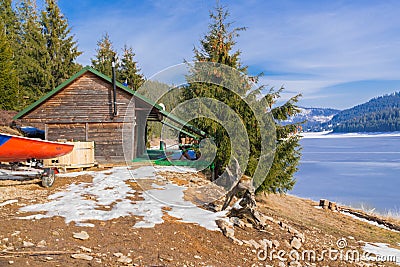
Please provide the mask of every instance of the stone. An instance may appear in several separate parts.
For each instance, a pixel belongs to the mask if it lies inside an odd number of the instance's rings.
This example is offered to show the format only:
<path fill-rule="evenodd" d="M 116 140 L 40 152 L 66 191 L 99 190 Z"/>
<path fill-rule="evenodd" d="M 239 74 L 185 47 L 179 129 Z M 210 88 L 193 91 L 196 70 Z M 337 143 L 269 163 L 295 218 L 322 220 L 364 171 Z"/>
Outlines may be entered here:
<path fill-rule="evenodd" d="M 305 241 L 305 237 L 304 233 L 299 233 L 301 232 L 297 233 L 296 232 L 295 237 L 296 237 L 300 239 L 303 244 Z"/>
<path fill-rule="evenodd" d="M 259 249 L 261 247 L 259 243 L 252 239 L 248 241 L 255 249 Z"/>
<path fill-rule="evenodd" d="M 300 249 L 302 245 L 301 240 L 296 237 L 293 237 L 290 243 L 291 247 L 297 250 L 299 250 Z"/>
<path fill-rule="evenodd" d="M 91 252 L 93 251 L 91 249 L 83 246 L 78 247 L 84 252 L 92 253 Z"/>
<path fill-rule="evenodd" d="M 27 248 L 35 246 L 32 242 L 24 241 L 23 242 L 23 247 Z"/>
<path fill-rule="evenodd" d="M 293 234 L 297 234 L 300 232 L 292 227 L 288 227 L 288 232 Z"/>
<path fill-rule="evenodd" d="M 47 242 L 44 240 L 40 240 L 42 241 L 38 242 L 37 247 L 42 248 L 47 246 Z"/>
<path fill-rule="evenodd" d="M 216 222 L 217 225 L 221 230 L 224 235 L 229 238 L 234 237 L 234 232 L 233 225 L 226 221 L 227 220 L 221 219 L 217 219 Z"/>
<path fill-rule="evenodd" d="M 123 255 L 123 253 L 117 252 L 118 253 L 114 253 L 112 254 L 116 257 L 122 257 Z"/>
<path fill-rule="evenodd" d="M 240 245 L 243 245 L 243 241 L 240 240 L 234 237 L 230 237 L 230 238 L 234 244 L 242 246 Z"/>
<path fill-rule="evenodd" d="M 124 256 L 119 257 L 118 261 L 117 259 L 118 262 L 128 264 L 132 262 L 132 259 L 128 257 L 123 255 Z"/>
<path fill-rule="evenodd" d="M 20 234 L 22 232 L 20 231 L 16 231 L 12 234 L 10 235 L 12 236 L 16 236 Z"/>
<path fill-rule="evenodd" d="M 78 259 L 90 261 L 94 258 L 92 256 L 85 254 L 72 254 L 71 257 L 75 259 Z"/>
<path fill-rule="evenodd" d="M 245 227 L 245 223 L 237 217 L 231 217 L 230 220 L 234 225 L 240 227 L 240 228 L 244 228 Z"/>
<path fill-rule="evenodd" d="M 77 239 L 84 240 L 90 239 L 89 238 L 89 236 L 87 232 L 86 231 L 82 231 L 78 233 L 73 233 L 73 237 Z"/>
<path fill-rule="evenodd" d="M 201 259 L 201 256 L 197 255 L 194 255 L 194 258 L 197 259 Z"/>
<path fill-rule="evenodd" d="M 54 236 L 60 236 L 60 233 L 57 231 L 53 231 L 50 233 Z"/>

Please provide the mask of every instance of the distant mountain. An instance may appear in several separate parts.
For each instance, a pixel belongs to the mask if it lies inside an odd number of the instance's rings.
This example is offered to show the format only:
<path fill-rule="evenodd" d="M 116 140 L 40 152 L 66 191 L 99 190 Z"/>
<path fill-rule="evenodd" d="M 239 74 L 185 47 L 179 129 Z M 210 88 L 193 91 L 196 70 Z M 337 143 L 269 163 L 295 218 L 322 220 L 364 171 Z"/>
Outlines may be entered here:
<path fill-rule="evenodd" d="M 372 99 L 366 103 L 344 110 L 337 114 L 328 122 L 323 124 L 322 127 L 326 128 L 330 128 L 335 132 L 377 132 L 400 131 L 400 91 L 392 94 L 378 97 Z"/>
<path fill-rule="evenodd" d="M 303 130 L 308 132 L 311 131 L 320 131 L 324 130 L 321 125 L 326 125 L 334 116 L 340 112 L 340 110 L 328 108 L 314 108 L 300 107 L 301 112 L 293 116 L 283 123 L 301 123 Z"/>

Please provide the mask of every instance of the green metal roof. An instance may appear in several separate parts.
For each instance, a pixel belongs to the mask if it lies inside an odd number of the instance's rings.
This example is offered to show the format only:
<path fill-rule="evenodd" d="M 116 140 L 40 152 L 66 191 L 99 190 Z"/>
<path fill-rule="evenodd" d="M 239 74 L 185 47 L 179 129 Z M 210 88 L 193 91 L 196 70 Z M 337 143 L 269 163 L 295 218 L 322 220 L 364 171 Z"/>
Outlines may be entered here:
<path fill-rule="evenodd" d="M 68 79 L 51 91 L 49 92 L 38 100 L 27 107 L 14 116 L 13 120 L 19 119 L 27 114 L 43 103 L 71 83 L 76 79 L 81 76 L 88 71 L 94 74 L 111 83 L 113 79 L 89 66 L 87 66 L 81 70 Z M 160 113 L 165 116 L 188 129 L 197 134 L 204 137 L 206 136 L 206 133 L 189 124 L 177 117 L 171 114 L 166 111 L 159 105 L 153 101 L 147 98 L 126 86 L 119 82 L 116 82 L 116 86 L 121 89 L 131 94 L 140 99 L 159 110 Z"/>

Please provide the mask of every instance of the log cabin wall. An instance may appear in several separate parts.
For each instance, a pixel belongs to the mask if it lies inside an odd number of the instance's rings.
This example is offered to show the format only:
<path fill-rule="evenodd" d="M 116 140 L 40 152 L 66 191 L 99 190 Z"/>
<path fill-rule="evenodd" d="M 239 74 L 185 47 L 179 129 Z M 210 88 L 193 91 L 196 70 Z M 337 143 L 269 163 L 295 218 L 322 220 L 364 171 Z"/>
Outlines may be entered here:
<path fill-rule="evenodd" d="M 130 111 L 129 115 L 125 118 L 128 105 L 133 95 L 117 87 L 117 101 L 118 115 L 113 117 L 112 94 L 112 83 L 87 70 L 86 72 L 35 108 L 20 119 L 21 124 L 25 126 L 29 125 L 45 130 L 47 140 L 56 141 L 60 139 L 64 139 L 78 141 L 95 141 L 95 160 L 101 163 L 112 162 L 124 162 L 124 153 L 122 145 L 122 134 L 124 119 L 127 124 L 127 129 L 131 129 L 137 133 L 142 131 L 137 131 L 137 127 L 133 130 L 134 125 L 139 123 L 145 125 L 146 121 L 142 119 L 136 123 L 134 108 Z M 138 151 L 143 152 L 145 149 L 145 142 L 133 140 L 131 151 L 128 151 L 132 158 L 136 157 Z M 135 139 L 139 138 L 144 140 L 144 136 L 138 136 L 138 134 L 133 134 Z M 144 125 L 139 125 L 140 129 Z"/>

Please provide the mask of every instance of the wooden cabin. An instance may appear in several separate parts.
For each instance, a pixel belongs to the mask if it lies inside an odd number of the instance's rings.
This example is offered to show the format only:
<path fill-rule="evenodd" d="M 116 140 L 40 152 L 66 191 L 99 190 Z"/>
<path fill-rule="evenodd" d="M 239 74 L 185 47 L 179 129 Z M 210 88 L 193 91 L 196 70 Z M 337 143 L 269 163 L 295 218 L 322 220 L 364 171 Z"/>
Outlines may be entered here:
<path fill-rule="evenodd" d="M 95 141 L 95 160 L 100 163 L 116 163 L 125 161 L 124 154 L 133 159 L 146 151 L 146 120 L 162 121 L 164 116 L 170 116 L 161 107 L 120 83 L 116 82 L 116 114 L 114 113 L 113 88 L 112 79 L 90 67 L 86 67 L 37 101 L 18 113 L 14 118 L 21 126 L 31 126 L 45 130 L 45 139 L 53 141 L 64 139 L 70 141 Z M 125 130 L 131 138 L 129 145 L 123 144 L 122 134 Z M 179 124 L 179 119 L 175 119 Z M 131 103 L 132 96 L 134 99 Z"/>

